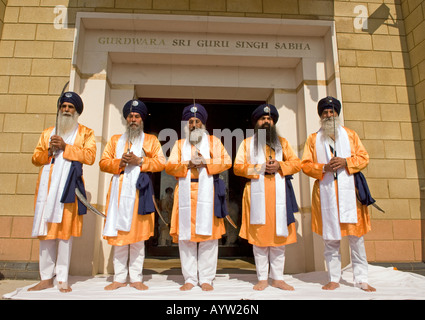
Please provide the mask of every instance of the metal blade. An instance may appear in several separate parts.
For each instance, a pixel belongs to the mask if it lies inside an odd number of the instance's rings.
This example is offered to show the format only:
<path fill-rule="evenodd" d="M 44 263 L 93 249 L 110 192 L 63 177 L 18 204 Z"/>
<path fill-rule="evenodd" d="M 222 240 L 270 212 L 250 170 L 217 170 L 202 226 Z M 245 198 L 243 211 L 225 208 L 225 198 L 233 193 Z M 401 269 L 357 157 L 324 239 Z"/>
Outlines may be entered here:
<path fill-rule="evenodd" d="M 373 203 L 372 206 L 373 206 L 378 210 L 384 213 L 386 212 L 375 203 Z"/>
<path fill-rule="evenodd" d="M 94 206 L 91 205 L 83 195 L 77 187 L 75 190 L 75 192 L 77 197 L 86 207 L 88 209 L 94 213 L 104 218 L 106 218 L 106 215 L 105 215 L 94 207 Z"/>
<path fill-rule="evenodd" d="M 229 215 L 225 216 L 225 217 L 227 221 L 228 221 L 230 225 L 236 229 L 237 229 L 237 226 L 236 225 Z"/>
<path fill-rule="evenodd" d="M 169 223 L 167 223 L 160 212 L 160 211 L 157 205 L 154 195 L 152 195 L 152 199 L 153 199 L 154 206 L 158 215 L 164 224 L 168 227 L 169 227 Z"/>

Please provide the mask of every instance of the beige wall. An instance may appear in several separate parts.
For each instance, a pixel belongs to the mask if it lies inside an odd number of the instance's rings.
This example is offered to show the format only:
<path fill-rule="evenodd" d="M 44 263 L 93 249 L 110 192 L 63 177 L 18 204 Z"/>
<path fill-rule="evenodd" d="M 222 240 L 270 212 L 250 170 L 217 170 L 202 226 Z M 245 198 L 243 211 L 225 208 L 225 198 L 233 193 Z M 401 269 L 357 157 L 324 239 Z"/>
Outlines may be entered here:
<path fill-rule="evenodd" d="M 423 261 L 423 210 L 421 202 L 424 173 L 420 123 L 420 115 L 417 111 L 422 104 L 417 104 L 418 95 L 414 92 L 412 72 L 418 73 L 417 68 L 411 69 L 410 61 L 424 61 L 425 50 L 414 52 L 412 42 L 414 37 L 417 45 L 424 40 L 418 37 L 418 26 L 424 27 L 423 4 L 419 1 L 368 1 L 367 7 L 369 14 L 377 19 L 369 19 L 369 31 L 358 30 L 353 27 L 353 8 L 362 2 L 353 2 L 335 1 L 335 15 L 340 62 L 342 90 L 345 109 L 346 124 L 358 132 L 370 154 L 371 159 L 370 164 L 365 172 L 373 194 L 380 205 L 384 207 L 387 213 L 383 214 L 372 208 L 372 224 L 373 230 L 366 238 L 368 258 L 371 261 Z M 385 10 L 381 10 L 385 4 L 394 20 L 385 18 Z M 414 16 L 408 14 L 412 11 L 417 12 Z"/>
<path fill-rule="evenodd" d="M 4 15 L 6 7 L 7 1 L 5 0 L 1 0 L 0 3 L 0 35 L 1 33 L 3 28 L 4 20 Z"/>
<path fill-rule="evenodd" d="M 405 18 L 405 28 L 407 47 L 410 63 L 413 89 L 411 93 L 414 97 L 415 108 L 411 108 L 414 113 L 416 110 L 417 124 L 415 130 L 420 131 L 415 136 L 421 146 L 421 153 L 417 155 L 416 167 L 419 168 L 418 175 L 421 194 L 419 205 L 421 209 L 419 218 L 422 222 L 421 226 L 422 234 L 422 260 L 425 260 L 425 211 L 423 207 L 424 203 L 423 199 L 424 183 L 424 173 L 421 168 L 424 164 L 425 140 L 425 5 L 424 1 L 412 1 L 402 0 L 401 4 L 403 15 Z"/>
<path fill-rule="evenodd" d="M 54 123 L 56 100 L 64 84 L 70 77 L 76 13 L 82 11 L 222 16 L 326 20 L 335 20 L 345 124 L 358 132 L 370 154 L 370 165 L 365 171 L 373 196 L 388 213 L 384 214 L 372 209 L 372 231 L 366 238 L 368 261 L 424 261 L 424 211 L 422 204 L 424 177 L 423 148 L 425 132 L 425 40 L 425 4 L 420 0 L 328 1 L 288 0 L 147 0 L 143 1 L 125 0 L 120 1 L 106 0 L 91 1 L 9 0 L 0 0 L 0 27 L 2 31 L 0 45 L 0 164 L 0 261 L 38 261 L 38 241 L 30 238 L 33 210 L 34 190 L 38 169 L 31 164 L 31 155 L 41 131 Z M 378 17 L 369 21 L 369 30 L 355 29 L 357 14 L 355 10 L 358 5 L 366 6 L 369 16 L 381 8 L 388 8 L 395 21 L 388 17 Z M 55 29 L 53 23 L 58 16 L 54 11 L 56 4 L 68 7 L 67 28 Z"/>

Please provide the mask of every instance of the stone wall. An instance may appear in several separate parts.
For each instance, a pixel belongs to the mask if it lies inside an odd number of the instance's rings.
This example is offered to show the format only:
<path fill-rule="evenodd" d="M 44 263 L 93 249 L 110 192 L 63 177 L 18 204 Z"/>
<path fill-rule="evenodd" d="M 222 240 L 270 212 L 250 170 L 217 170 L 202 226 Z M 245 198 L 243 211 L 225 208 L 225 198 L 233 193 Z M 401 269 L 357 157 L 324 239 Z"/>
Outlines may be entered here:
<path fill-rule="evenodd" d="M 422 261 L 425 261 L 425 222 L 424 197 L 423 193 L 424 189 L 424 173 L 422 167 L 424 163 L 425 153 L 425 146 L 424 142 L 425 136 L 425 2 L 420 0 L 412 1 L 403 0 L 401 4 L 403 15 L 405 18 L 405 27 L 407 47 L 410 62 L 412 79 L 413 90 L 412 95 L 414 95 L 415 101 L 417 121 L 417 126 L 414 130 L 419 130 L 419 134 L 416 135 L 423 151 L 418 155 L 416 160 L 417 168 L 421 168 L 418 172 L 418 176 L 421 195 L 417 202 L 421 212 L 411 218 L 420 220 L 421 226 L 421 238 L 422 242 L 417 244 L 419 249 L 422 245 Z M 416 226 L 416 231 L 420 227 Z"/>
<path fill-rule="evenodd" d="M 417 99 L 415 93 L 412 72 L 416 72 L 411 66 L 413 48 L 411 40 L 414 26 L 424 24 L 423 14 L 409 15 L 410 11 L 422 12 L 420 1 L 368 1 L 367 8 L 369 14 L 368 29 L 356 29 L 353 14 L 355 7 L 365 3 L 359 2 L 335 1 L 335 15 L 340 63 L 342 90 L 346 124 L 358 132 L 371 157 L 370 164 L 365 172 L 372 192 L 381 207 L 385 208 L 387 214 L 383 214 L 372 208 L 372 232 L 366 236 L 368 259 L 372 261 L 419 261 L 423 259 L 422 244 L 423 234 L 421 230 L 423 221 L 421 203 L 421 187 L 424 178 L 421 136 Z M 424 51 L 415 55 L 424 57 Z"/>

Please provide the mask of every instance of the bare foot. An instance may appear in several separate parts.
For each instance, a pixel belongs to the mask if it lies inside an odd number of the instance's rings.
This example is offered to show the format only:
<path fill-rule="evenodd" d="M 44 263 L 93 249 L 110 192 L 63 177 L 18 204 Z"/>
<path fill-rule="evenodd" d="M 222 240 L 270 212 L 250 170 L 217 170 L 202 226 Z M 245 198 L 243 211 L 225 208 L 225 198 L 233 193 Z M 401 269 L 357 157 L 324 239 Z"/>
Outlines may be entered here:
<path fill-rule="evenodd" d="M 148 286 L 147 286 L 141 282 L 135 282 L 130 284 L 130 287 L 132 287 L 138 290 L 147 290 L 148 288 Z"/>
<path fill-rule="evenodd" d="M 253 289 L 256 290 L 261 291 L 265 289 L 267 286 L 268 288 L 268 281 L 266 280 L 261 280 L 255 285 L 254 285 Z"/>
<path fill-rule="evenodd" d="M 117 282 L 114 281 L 114 282 L 106 286 L 104 289 L 109 291 L 111 290 L 115 290 L 121 287 L 123 287 L 127 286 L 127 283 L 123 283 Z"/>
<path fill-rule="evenodd" d="M 287 284 L 285 281 L 281 280 L 273 280 L 272 285 L 273 287 L 278 288 L 283 290 L 294 291 L 294 287 Z"/>
<path fill-rule="evenodd" d="M 180 290 L 183 291 L 187 291 L 191 290 L 194 286 L 193 284 L 189 283 L 185 283 L 184 285 L 180 287 Z"/>
<path fill-rule="evenodd" d="M 334 290 L 340 287 L 339 283 L 334 282 L 330 282 L 321 288 L 324 290 Z"/>
<path fill-rule="evenodd" d="M 58 287 L 59 291 L 63 293 L 67 293 L 72 291 L 71 287 L 69 286 L 67 282 L 58 282 Z"/>
<path fill-rule="evenodd" d="M 214 290 L 213 286 L 212 285 L 207 283 L 203 283 L 202 285 L 201 283 L 201 289 L 204 291 L 210 291 Z"/>
<path fill-rule="evenodd" d="M 28 291 L 38 291 L 50 288 L 54 287 L 53 286 L 53 279 L 50 279 L 46 280 L 42 280 L 36 285 L 28 289 Z"/>
<path fill-rule="evenodd" d="M 375 288 L 371 286 L 367 283 L 359 283 L 361 284 L 356 284 L 356 286 L 357 286 L 364 291 L 369 292 L 375 292 L 376 290 Z"/>

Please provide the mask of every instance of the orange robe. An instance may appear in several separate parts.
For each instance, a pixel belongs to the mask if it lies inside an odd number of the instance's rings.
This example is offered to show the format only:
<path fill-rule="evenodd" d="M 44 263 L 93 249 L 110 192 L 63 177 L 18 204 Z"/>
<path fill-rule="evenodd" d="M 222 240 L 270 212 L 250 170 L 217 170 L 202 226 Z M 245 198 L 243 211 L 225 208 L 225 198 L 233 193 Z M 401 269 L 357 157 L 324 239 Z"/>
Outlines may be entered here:
<path fill-rule="evenodd" d="M 78 203 L 76 198 L 75 203 L 68 203 L 64 204 L 62 223 L 48 223 L 48 231 L 46 236 L 39 236 L 38 239 L 43 240 L 57 239 L 68 240 L 71 236 L 78 237 L 82 235 L 83 216 L 78 214 Z M 73 145 L 66 145 L 65 149 L 63 153 L 63 158 L 70 161 L 77 161 L 83 164 L 91 165 L 94 163 L 96 154 L 96 144 L 94 131 L 80 124 L 79 123 L 78 131 Z M 41 175 L 43 166 L 50 163 L 52 159 L 48 154 L 49 142 L 51 133 L 54 127 L 50 127 L 42 132 L 32 157 L 32 163 L 36 166 L 40 166 L 40 169 L 35 194 L 35 202 L 36 202 Z M 49 185 L 54 165 L 53 163 L 50 168 Z"/>
<path fill-rule="evenodd" d="M 319 182 L 324 178 L 323 168 L 325 164 L 318 163 L 316 152 L 316 139 L 317 133 L 313 133 L 308 138 L 305 145 L 301 164 L 303 172 L 307 175 L 316 179 L 314 183 L 312 194 L 312 231 L 322 236 L 322 220 L 320 198 L 320 189 Z M 346 169 L 349 174 L 353 174 L 360 171 L 366 167 L 369 162 L 369 156 L 356 132 L 350 129 L 343 127 L 347 132 L 350 144 L 351 152 L 351 157 L 347 158 L 347 165 Z M 360 237 L 371 230 L 371 223 L 367 205 L 362 205 L 357 199 L 357 224 L 345 223 L 340 223 L 341 232 L 341 236 L 351 235 Z M 335 180 L 335 189 L 337 193 L 337 180 Z"/>
<path fill-rule="evenodd" d="M 199 242 L 215 239 L 220 239 L 222 235 L 226 233 L 224 222 L 222 218 L 217 218 L 214 214 L 213 219 L 211 236 L 200 235 L 196 234 L 196 212 L 198 188 L 198 182 L 191 182 L 191 237 L 190 241 Z M 211 159 L 206 159 L 207 163 L 207 171 L 209 175 L 218 174 L 231 168 L 231 159 L 226 150 L 219 139 L 210 135 L 209 138 L 209 143 Z M 186 177 L 188 172 L 187 164 L 182 161 L 181 156 L 184 139 L 177 141 L 173 147 L 165 169 L 168 174 L 178 178 Z M 173 242 L 177 243 L 179 236 L 179 186 L 177 182 L 174 194 L 174 202 L 171 219 L 170 230 L 170 234 L 173 238 Z M 198 179 L 199 174 L 197 169 L 190 169 L 191 179 Z M 211 197 L 215 197 L 212 189 Z M 216 158 L 220 155 L 220 159 Z M 194 148 L 192 145 L 192 152 Z"/>
<path fill-rule="evenodd" d="M 276 212 L 275 175 L 264 175 L 266 214 L 266 223 L 263 225 L 256 225 L 250 224 L 251 183 L 247 182 L 244 189 L 242 203 L 242 223 L 239 236 L 247 240 L 251 244 L 262 247 L 271 246 L 281 246 L 297 242 L 295 223 L 291 223 L 288 227 L 288 237 L 276 236 Z M 260 175 L 252 174 L 255 168 L 261 165 L 248 163 L 248 159 L 250 154 L 250 138 L 243 141 L 238 150 L 235 161 L 234 168 L 234 174 L 250 179 L 258 179 Z M 282 146 L 282 153 L 284 161 L 279 161 L 280 167 L 277 174 L 283 176 L 295 174 L 301 170 L 300 159 L 296 156 L 291 147 L 286 139 L 279 137 L 280 142 Z M 275 151 L 266 146 L 265 154 L 269 155 L 271 151 L 272 158 L 275 158 Z"/>
<path fill-rule="evenodd" d="M 136 197 L 134 205 L 131 228 L 129 232 L 119 230 L 117 237 L 112 237 L 104 236 L 110 245 L 114 245 L 121 246 L 130 244 L 149 239 L 154 233 L 154 225 L 155 217 L 154 213 L 143 215 L 138 215 L 139 194 L 139 190 L 136 189 Z M 159 172 L 163 170 L 165 165 L 165 160 L 160 143 L 157 138 L 153 135 L 145 133 L 143 148 L 146 155 L 140 170 L 142 172 Z M 120 194 L 124 175 L 119 173 L 124 170 L 119 168 L 119 164 L 122 159 L 116 157 L 116 144 L 122 135 L 114 135 L 106 145 L 99 164 L 101 171 L 113 174 L 120 174 L 119 183 L 119 194 Z M 106 216 L 109 203 L 111 191 L 112 179 L 108 190 L 106 206 Z M 127 151 L 127 142 L 124 148 Z"/>

